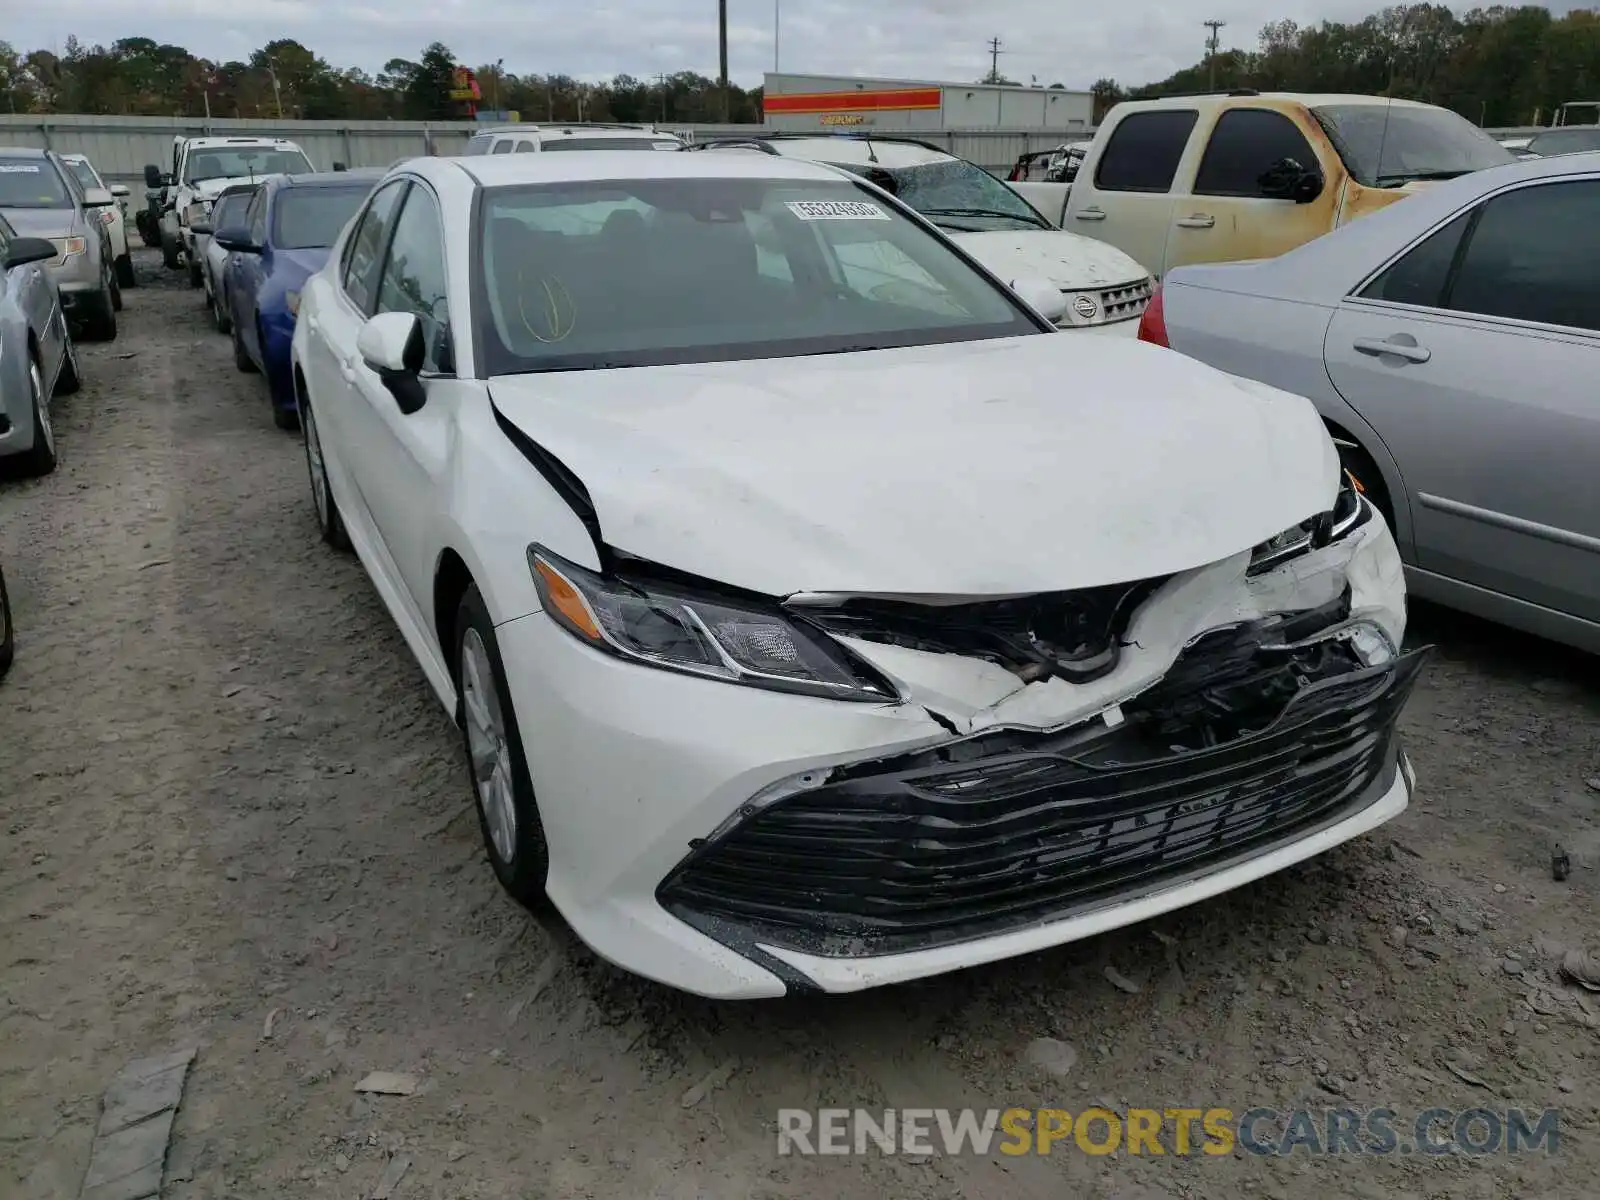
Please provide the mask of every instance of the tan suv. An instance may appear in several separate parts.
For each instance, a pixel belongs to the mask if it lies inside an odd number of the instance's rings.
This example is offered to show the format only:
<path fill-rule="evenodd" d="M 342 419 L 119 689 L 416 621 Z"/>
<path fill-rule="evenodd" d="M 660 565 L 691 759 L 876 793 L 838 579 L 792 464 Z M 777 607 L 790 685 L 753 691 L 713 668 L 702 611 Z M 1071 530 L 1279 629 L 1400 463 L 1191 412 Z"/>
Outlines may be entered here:
<path fill-rule="evenodd" d="M 1159 274 L 1183 264 L 1271 258 L 1432 182 L 1515 160 L 1514 155 L 1459 115 L 1436 106 L 1372 96 L 1233 92 L 1122 103 L 1109 112 L 1078 171 L 1067 204 L 1063 227 L 1109 242 Z"/>

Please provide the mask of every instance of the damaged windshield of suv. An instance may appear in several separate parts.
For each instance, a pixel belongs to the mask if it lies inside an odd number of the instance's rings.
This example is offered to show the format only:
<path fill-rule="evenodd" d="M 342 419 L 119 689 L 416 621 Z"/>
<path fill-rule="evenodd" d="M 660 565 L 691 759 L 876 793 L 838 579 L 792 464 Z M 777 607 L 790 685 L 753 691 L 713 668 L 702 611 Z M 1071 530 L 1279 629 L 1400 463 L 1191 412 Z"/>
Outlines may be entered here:
<path fill-rule="evenodd" d="M 836 165 L 868 179 L 892 192 L 904 203 L 942 227 L 961 230 L 980 231 L 1051 228 L 1050 223 L 1032 208 L 1018 193 L 972 163 L 955 158 L 909 166 L 884 167 L 873 163 L 840 163 Z"/>

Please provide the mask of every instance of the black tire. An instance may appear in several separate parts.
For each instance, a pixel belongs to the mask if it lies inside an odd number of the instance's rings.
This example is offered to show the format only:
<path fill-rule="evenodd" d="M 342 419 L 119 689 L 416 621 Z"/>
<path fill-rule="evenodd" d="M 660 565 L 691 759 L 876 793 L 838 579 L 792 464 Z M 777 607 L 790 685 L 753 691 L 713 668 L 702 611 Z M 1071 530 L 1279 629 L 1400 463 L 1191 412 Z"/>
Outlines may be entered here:
<path fill-rule="evenodd" d="M 19 468 L 25 476 L 36 477 L 48 475 L 56 469 L 58 461 L 54 443 L 53 427 L 50 422 L 49 406 L 45 399 L 42 368 L 36 355 L 30 355 L 29 375 L 34 433 L 33 444 L 28 451 L 19 456 Z"/>
<path fill-rule="evenodd" d="M 86 341 L 114 341 L 118 334 L 117 311 L 118 307 L 108 273 L 108 280 L 99 292 L 86 300 L 83 331 Z"/>
<path fill-rule="evenodd" d="M 14 658 L 15 634 L 9 597 L 6 587 L 3 570 L 0 570 L 0 677 L 4 676 L 11 666 Z"/>
<path fill-rule="evenodd" d="M 58 372 L 52 395 L 59 396 L 76 394 L 82 387 L 82 376 L 75 345 L 69 332 L 67 336 L 64 360 Z"/>
<path fill-rule="evenodd" d="M 327 478 L 321 446 L 319 429 L 313 410 L 301 399 L 301 425 L 314 511 L 322 540 L 328 545 L 339 551 L 348 552 L 352 549 L 350 539 Z"/>
<path fill-rule="evenodd" d="M 241 340 L 236 324 L 231 330 L 231 337 L 234 362 L 237 369 L 242 373 L 253 374 L 258 372 L 256 365 L 250 358 Z"/>
<path fill-rule="evenodd" d="M 121 312 L 123 306 L 123 298 L 120 284 L 114 267 L 110 273 L 108 285 L 113 311 Z"/>
<path fill-rule="evenodd" d="M 166 269 L 175 271 L 181 269 L 181 263 L 179 253 L 179 246 L 176 240 L 169 240 L 163 232 L 160 238 L 162 252 L 163 264 Z"/>
<path fill-rule="evenodd" d="M 201 288 L 204 283 L 201 265 L 197 260 L 191 258 L 188 264 L 188 273 L 189 285 L 193 288 Z"/>
<path fill-rule="evenodd" d="M 138 286 L 137 278 L 129 252 L 116 259 L 115 265 L 117 281 L 122 288 L 134 288 Z"/>
<path fill-rule="evenodd" d="M 549 863 L 548 849 L 491 618 L 476 585 L 470 585 L 458 606 L 450 651 L 460 701 L 458 715 L 463 734 L 463 744 L 486 852 L 499 882 L 512 897 L 525 906 L 536 910 L 547 905 L 545 890 Z M 492 685 L 505 733 L 503 744 L 509 768 L 512 801 L 515 814 L 515 832 L 509 858 L 501 853 L 490 830 L 468 730 L 472 722 L 467 713 L 465 680 L 466 646 L 473 635 L 482 646 L 488 659 Z"/>
<path fill-rule="evenodd" d="M 300 427 L 300 421 L 298 411 L 294 409 L 286 409 L 273 402 L 272 407 L 274 424 L 278 429 L 290 432 L 298 431 Z"/>
<path fill-rule="evenodd" d="M 228 309 L 224 297 L 213 287 L 211 294 L 212 320 L 218 333 L 227 334 L 231 332 L 231 320 L 228 314 Z"/>

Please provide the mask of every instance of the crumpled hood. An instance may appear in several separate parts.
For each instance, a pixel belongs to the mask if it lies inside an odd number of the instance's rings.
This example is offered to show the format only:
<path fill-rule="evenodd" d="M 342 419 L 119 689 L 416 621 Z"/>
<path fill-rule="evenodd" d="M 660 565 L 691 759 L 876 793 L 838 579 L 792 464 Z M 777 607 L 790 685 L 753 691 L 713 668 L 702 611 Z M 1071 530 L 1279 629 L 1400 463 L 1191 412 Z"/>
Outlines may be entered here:
<path fill-rule="evenodd" d="M 1151 273 L 1122 251 L 1106 243 L 1066 231 L 1041 229 L 1020 231 L 946 232 L 955 242 L 1008 284 L 1024 276 L 1047 279 L 1065 291 L 1129 284 L 1145 279 Z"/>
<path fill-rule="evenodd" d="M 589 491 L 606 544 L 669 567 L 775 596 L 812 591 L 991 596 L 1062 590 L 1154 577 L 1211 563 L 1260 543 L 1333 503 L 1338 458 L 1313 406 L 1303 399 L 1239 381 L 1180 355 L 1135 341 L 1027 336 L 917 348 L 788 359 L 503 377 L 490 381 L 490 395 L 502 415 L 574 472 Z"/>
<path fill-rule="evenodd" d="M 83 229 L 78 226 L 75 209 L 49 209 L 5 208 L 0 211 L 19 237 L 59 238 L 83 234 Z"/>

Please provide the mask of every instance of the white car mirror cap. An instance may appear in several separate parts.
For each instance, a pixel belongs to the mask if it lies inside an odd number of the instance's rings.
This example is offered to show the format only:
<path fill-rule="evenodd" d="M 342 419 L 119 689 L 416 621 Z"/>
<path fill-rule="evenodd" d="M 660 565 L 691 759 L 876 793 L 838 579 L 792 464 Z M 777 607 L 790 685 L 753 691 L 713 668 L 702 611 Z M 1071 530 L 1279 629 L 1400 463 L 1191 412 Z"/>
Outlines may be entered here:
<path fill-rule="evenodd" d="M 375 315 L 362 326 L 357 339 L 357 350 L 366 365 L 381 374 L 417 374 L 423 365 L 425 346 L 420 322 L 415 314 L 403 312 L 388 312 Z"/>
<path fill-rule="evenodd" d="M 124 184 L 113 184 L 109 189 L 112 196 L 120 198 L 127 197 L 131 194 L 130 188 Z"/>
<path fill-rule="evenodd" d="M 1066 315 L 1068 306 L 1067 298 L 1056 285 L 1045 279 L 1034 277 L 1024 277 L 1012 281 L 1010 285 L 1012 291 L 1053 325 Z"/>
<path fill-rule="evenodd" d="M 86 207 L 105 207 L 115 204 L 115 198 L 111 192 L 103 188 L 87 188 L 84 192 L 84 203 Z"/>

